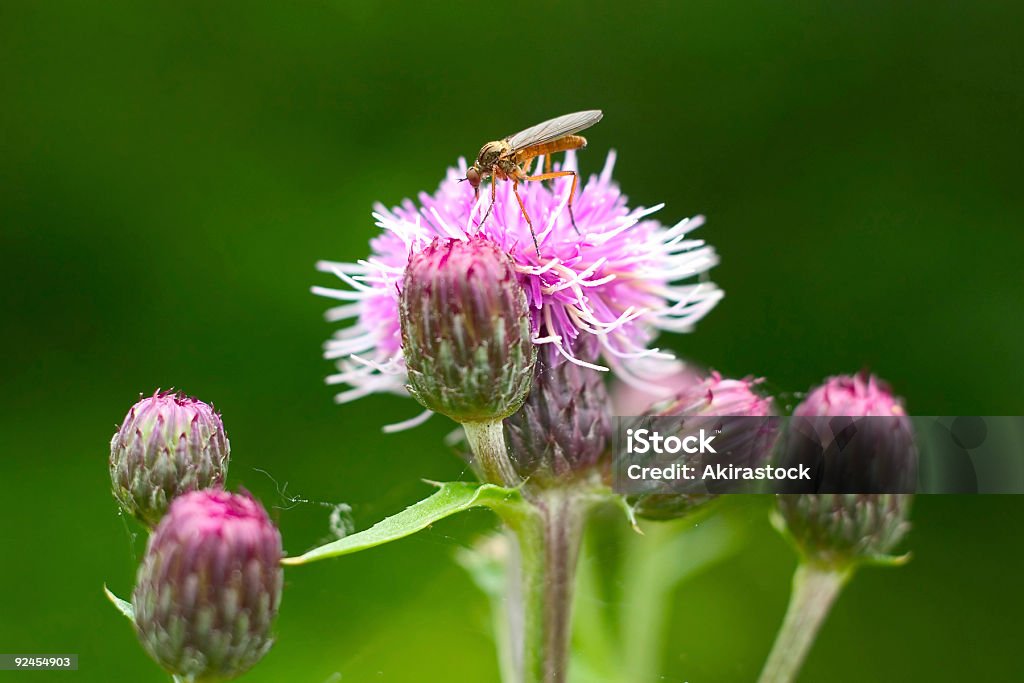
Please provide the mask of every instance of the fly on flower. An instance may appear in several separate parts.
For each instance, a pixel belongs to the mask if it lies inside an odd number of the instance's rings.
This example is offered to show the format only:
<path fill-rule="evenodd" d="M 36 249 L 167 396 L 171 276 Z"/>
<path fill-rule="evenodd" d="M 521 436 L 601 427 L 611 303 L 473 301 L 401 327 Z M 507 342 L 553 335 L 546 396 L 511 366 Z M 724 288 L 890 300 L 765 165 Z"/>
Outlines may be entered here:
<path fill-rule="evenodd" d="M 539 181 L 569 176 L 573 177 L 568 203 L 570 219 L 574 228 L 579 233 L 573 213 L 573 200 L 578 182 L 578 174 L 572 170 L 551 171 L 550 158 L 555 153 L 583 148 L 587 143 L 586 138 L 575 134 L 599 122 L 603 115 L 601 110 L 588 110 L 564 115 L 541 123 L 500 140 L 489 142 L 482 147 L 476 160 L 466 173 L 466 179 L 474 189 L 475 195 L 479 199 L 479 186 L 484 178 L 491 175 L 491 202 L 480 224 L 485 223 L 495 202 L 497 180 L 512 180 L 514 193 L 530 230 L 538 255 L 540 251 L 533 225 L 518 191 L 518 182 L 523 181 Z M 530 176 L 527 169 L 532 160 L 541 155 L 545 157 L 545 173 Z"/>

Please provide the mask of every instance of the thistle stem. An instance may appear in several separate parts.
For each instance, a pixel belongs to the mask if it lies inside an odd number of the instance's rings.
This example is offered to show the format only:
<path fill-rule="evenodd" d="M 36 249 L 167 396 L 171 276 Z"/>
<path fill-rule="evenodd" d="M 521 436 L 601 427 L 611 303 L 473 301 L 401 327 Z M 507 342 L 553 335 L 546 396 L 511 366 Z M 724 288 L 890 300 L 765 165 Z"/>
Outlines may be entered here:
<path fill-rule="evenodd" d="M 758 683 L 789 683 L 795 679 L 833 603 L 853 572 L 848 568 L 829 568 L 802 562 L 794 573 L 791 596 L 785 617 Z"/>
<path fill-rule="evenodd" d="M 462 425 L 475 458 L 476 466 L 485 481 L 511 487 L 518 486 L 521 482 L 510 460 L 504 438 L 503 425 L 501 420 L 484 422 L 466 423 Z"/>
<path fill-rule="evenodd" d="M 622 628 L 620 634 L 622 646 L 623 674 L 627 679 L 641 682 L 658 680 L 666 629 L 672 604 L 673 593 L 679 579 L 677 567 L 686 557 L 671 551 L 680 551 L 678 540 L 679 527 L 665 522 L 645 525 L 643 537 L 629 529 L 623 574 L 626 580 L 622 602 Z"/>
<path fill-rule="evenodd" d="M 582 533 L 584 506 L 570 491 L 548 490 L 533 496 L 530 512 L 519 518 L 506 520 L 516 541 L 517 563 L 509 573 L 509 616 L 514 638 L 513 649 L 518 664 L 515 683 L 564 683 L 567 679 L 571 614 L 575 573 Z"/>

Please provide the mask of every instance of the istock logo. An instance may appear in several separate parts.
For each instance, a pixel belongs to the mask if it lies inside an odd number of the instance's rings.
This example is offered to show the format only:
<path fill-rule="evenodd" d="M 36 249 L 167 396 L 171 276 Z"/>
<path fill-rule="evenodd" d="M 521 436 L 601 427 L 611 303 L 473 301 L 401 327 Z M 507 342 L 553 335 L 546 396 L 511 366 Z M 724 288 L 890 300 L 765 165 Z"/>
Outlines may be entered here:
<path fill-rule="evenodd" d="M 680 453 L 693 454 L 718 453 L 711 444 L 717 434 L 707 435 L 704 429 L 700 429 L 698 434 L 690 435 L 682 438 L 672 435 L 664 437 L 656 431 L 645 429 L 628 429 L 626 433 L 627 437 L 627 453 L 634 454 L 676 454 Z"/>

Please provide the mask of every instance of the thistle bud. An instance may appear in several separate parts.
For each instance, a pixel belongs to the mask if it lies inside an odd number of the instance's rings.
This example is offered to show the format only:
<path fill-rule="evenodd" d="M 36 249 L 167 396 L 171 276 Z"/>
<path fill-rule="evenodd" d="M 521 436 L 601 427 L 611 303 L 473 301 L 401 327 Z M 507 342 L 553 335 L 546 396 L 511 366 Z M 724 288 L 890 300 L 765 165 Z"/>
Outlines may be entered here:
<path fill-rule="evenodd" d="M 157 524 L 175 496 L 199 489 L 222 486 L 227 473 L 230 448 L 220 416 L 210 405 L 179 393 L 159 392 L 150 397 L 143 398 L 131 408 L 112 440 L 109 463 L 113 494 L 125 510 L 151 528 Z"/>
<path fill-rule="evenodd" d="M 593 471 L 610 453 L 611 411 L 609 397 L 600 373 L 568 361 L 557 353 L 541 353 L 536 365 L 535 378 L 530 394 L 520 410 L 505 420 L 505 430 L 514 466 L 520 476 L 542 486 Z"/>
<path fill-rule="evenodd" d="M 407 266 L 400 298 L 402 340 L 408 375 L 408 390 L 420 403 L 461 423 L 489 422 L 503 419 L 518 410 L 529 391 L 536 354 L 531 332 L 531 322 L 525 292 L 518 281 L 512 260 L 495 244 L 479 235 L 463 240 L 437 238 L 422 251 L 411 256 Z"/>
<path fill-rule="evenodd" d="M 675 395 L 671 398 L 653 405 L 648 412 L 656 416 L 689 416 L 712 417 L 724 416 L 751 417 L 766 417 L 774 414 L 772 400 L 757 393 L 754 389 L 761 381 L 750 377 L 739 380 L 723 378 L 719 372 L 712 372 L 706 377 L 680 375 L 684 382 L 677 390 Z"/>
<path fill-rule="evenodd" d="M 132 597 L 137 631 L 142 644 L 151 657 L 167 671 L 188 681 L 215 681 L 231 679 L 249 669 L 265 654 L 272 644 L 271 627 L 280 603 L 283 576 L 280 564 L 282 553 L 281 536 L 261 505 L 253 498 L 217 490 L 192 492 L 176 498 L 150 539 Z"/>
<path fill-rule="evenodd" d="M 917 452 L 912 427 L 901 400 L 893 395 L 887 386 L 872 376 L 834 376 L 817 388 L 796 408 L 780 457 L 782 467 L 800 463 L 816 465 L 815 493 L 777 495 L 780 519 L 797 545 L 807 557 L 821 564 L 844 564 L 856 559 L 885 555 L 900 541 L 910 527 L 906 520 L 913 496 L 902 492 L 912 490 L 916 480 Z"/>
<path fill-rule="evenodd" d="M 718 372 L 712 372 L 708 377 L 682 376 L 684 383 L 678 388 L 675 396 L 648 409 L 647 414 L 654 418 L 679 418 L 677 435 L 705 433 L 716 433 L 714 462 L 722 462 L 741 467 L 758 467 L 768 459 L 778 437 L 778 423 L 771 398 L 760 395 L 755 389 L 760 380 L 749 378 L 738 380 L 723 378 Z M 694 482 L 694 492 L 645 494 L 635 501 L 637 514 L 650 519 L 673 519 L 689 514 L 721 493 L 730 492 L 729 485 L 710 482 Z M 708 463 L 689 459 L 689 464 L 701 469 Z"/>

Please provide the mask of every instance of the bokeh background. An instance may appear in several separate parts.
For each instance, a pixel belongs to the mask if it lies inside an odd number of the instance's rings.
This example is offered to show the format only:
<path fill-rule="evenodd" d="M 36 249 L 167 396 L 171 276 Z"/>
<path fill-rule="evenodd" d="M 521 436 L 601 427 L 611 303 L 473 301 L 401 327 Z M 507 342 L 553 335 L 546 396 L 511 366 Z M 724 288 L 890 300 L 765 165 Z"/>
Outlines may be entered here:
<path fill-rule="evenodd" d="M 420 479 L 465 479 L 466 471 L 441 443 L 452 425 L 439 418 L 412 432 L 384 436 L 377 428 L 419 412 L 411 400 L 376 396 L 342 408 L 333 404 L 319 345 L 332 332 L 308 287 L 332 282 L 312 268 L 318 258 L 350 260 L 367 255 L 373 201 L 390 203 L 437 186 L 446 166 L 491 140 L 560 113 L 597 106 L 606 112 L 579 161 L 585 173 L 599 170 L 609 147 L 620 153 L 616 176 L 636 204 L 667 202 L 663 220 L 706 213 L 701 235 L 719 249 L 723 263 L 713 273 L 728 295 L 695 333 L 665 343 L 725 373 L 764 375 L 776 392 L 799 392 L 830 373 L 869 368 L 888 378 L 916 414 L 1022 414 L 1024 374 L 1021 255 L 1024 250 L 1024 57 L 1021 3 L 891 2 L 461 3 L 0 2 L 0 382 L 0 652 L 78 652 L 78 673 L 0 673 L 3 680 L 164 681 L 100 589 L 129 594 L 142 541 L 117 513 L 105 469 L 109 437 L 138 393 L 174 386 L 217 404 L 234 446 L 229 485 L 247 487 L 274 509 L 292 554 L 327 538 L 329 506 L 346 502 L 359 529 L 428 493 Z M 803 681 L 1018 681 L 1024 552 L 1015 534 L 1024 506 L 1018 497 L 926 497 L 917 501 L 909 567 L 863 572 L 840 599 L 806 665 Z M 275 648 L 247 681 L 495 681 L 496 670 L 483 597 L 450 558 L 492 522 L 483 511 L 450 520 L 399 544 L 289 572 Z M 731 558 L 683 585 L 675 602 L 662 682 L 753 680 L 782 617 L 795 558 L 767 524 L 764 504 L 745 500 L 732 512 L 748 539 Z"/>

